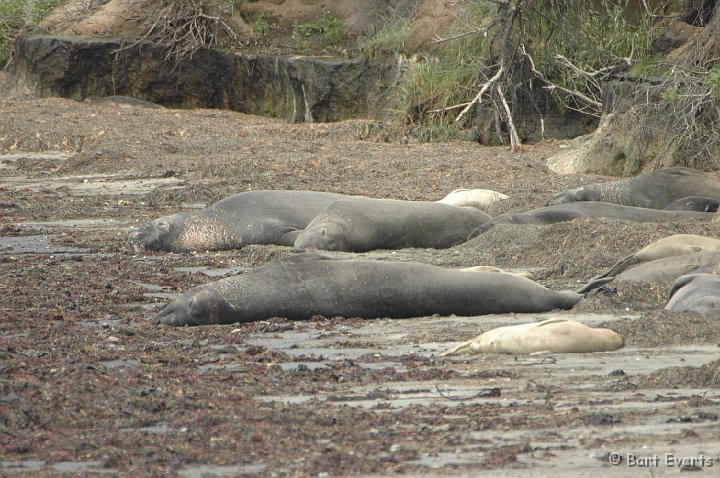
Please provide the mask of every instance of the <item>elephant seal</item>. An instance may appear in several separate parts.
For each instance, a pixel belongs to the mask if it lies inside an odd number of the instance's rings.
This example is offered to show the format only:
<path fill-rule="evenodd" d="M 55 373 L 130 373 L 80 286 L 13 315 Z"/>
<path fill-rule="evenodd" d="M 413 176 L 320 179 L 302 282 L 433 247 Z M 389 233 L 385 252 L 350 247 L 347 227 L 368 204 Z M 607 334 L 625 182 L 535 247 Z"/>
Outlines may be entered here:
<path fill-rule="evenodd" d="M 705 252 L 720 252 L 720 239 L 718 239 L 692 234 L 678 234 L 663 238 L 652 243 L 637 252 L 622 259 L 615 264 L 605 273 L 594 278 L 593 280 L 605 277 L 616 276 L 628 268 L 637 264 L 663 258 L 668 257 Z"/>
<path fill-rule="evenodd" d="M 96 96 L 88 96 L 82 101 L 89 104 L 110 106 L 122 108 L 135 107 L 140 107 L 154 109 L 165 109 L 164 107 L 158 104 L 143 100 L 134 97 L 118 95 L 111 96 L 100 97 Z"/>
<path fill-rule="evenodd" d="M 720 252 L 706 252 L 666 257 L 645 262 L 622 272 L 614 277 L 607 276 L 591 280 L 588 284 L 575 292 L 584 294 L 610 281 L 621 282 L 668 282 L 673 281 L 679 277 L 693 272 L 700 271 L 720 265 Z"/>
<path fill-rule="evenodd" d="M 130 235 L 127 246 L 139 253 L 142 249 L 176 252 L 185 252 L 197 250 L 222 250 L 240 248 L 249 244 L 274 244 L 292 246 L 297 236 L 317 214 L 334 201 L 349 197 L 340 194 L 306 191 L 259 190 L 239 193 L 223 199 L 201 210 L 162 217 L 144 225 Z"/>
<path fill-rule="evenodd" d="M 720 318 L 720 276 L 715 274 L 701 273 L 680 276 L 673 285 L 670 294 L 670 298 L 665 309 L 677 312 L 691 311 L 715 318 Z"/>
<path fill-rule="evenodd" d="M 625 340 L 624 336 L 608 329 L 591 328 L 579 322 L 560 318 L 553 318 L 539 323 L 530 323 L 496 328 L 484 333 L 469 341 L 460 344 L 440 354 L 444 356 L 467 352 L 476 353 L 513 354 L 553 353 L 584 353 L 613 351 L 623 347 Z"/>
<path fill-rule="evenodd" d="M 535 312 L 571 308 L 583 297 L 571 291 L 552 291 L 528 279 L 507 274 L 489 273 L 471 273 L 418 263 L 343 259 L 333 258 L 314 253 L 304 253 L 272 261 L 249 272 L 192 288 L 168 304 L 154 319 L 156 323 L 171 325 L 192 325 L 246 322 L 276 317 L 298 320 L 310 319 L 313 315 L 373 318 L 408 318 L 435 314 L 469 316 L 488 314 Z"/>
<path fill-rule="evenodd" d="M 498 268 L 491 266 L 473 266 L 469 267 L 466 267 L 458 270 L 468 272 L 487 272 L 502 273 L 514 275 L 521 277 L 524 277 L 529 279 L 534 280 L 534 277 L 532 273 L 523 271 L 519 272 L 508 272 Z"/>
<path fill-rule="evenodd" d="M 529 224 L 544 225 L 570 221 L 574 219 L 583 217 L 594 218 L 606 218 L 637 222 L 658 222 L 675 220 L 679 219 L 696 218 L 708 221 L 712 220 L 716 213 L 708 212 L 682 211 L 671 211 L 659 210 L 594 201 L 586 201 L 582 202 L 573 202 L 544 207 L 524 212 L 502 214 L 481 225 L 469 235 L 469 239 L 485 232 L 497 224 Z"/>
<path fill-rule="evenodd" d="M 710 212 L 717 212 L 720 205 L 720 200 L 714 198 L 699 196 L 689 196 L 680 199 L 664 207 L 663 210 L 672 211 L 687 211 Z"/>
<path fill-rule="evenodd" d="M 489 220 L 490 216 L 475 208 L 453 206 L 435 202 L 364 198 L 352 198 L 333 202 L 325 210 L 318 214 L 298 236 L 294 244 L 295 248 L 302 250 L 312 248 L 332 251 L 363 252 L 376 249 L 395 249 L 412 247 L 441 249 L 453 246 L 466 240 L 469 233 L 481 224 Z"/>
<path fill-rule="evenodd" d="M 613 182 L 591 184 L 575 189 L 557 193 L 548 201 L 547 205 L 554 205 L 571 202 L 584 201 L 598 201 L 655 209 L 662 209 L 674 202 L 689 196 L 699 196 L 720 199 L 720 180 L 708 177 L 707 173 L 684 167 L 672 167 L 653 172 L 642 174 L 632 178 Z"/>
<path fill-rule="evenodd" d="M 495 191 L 483 189 L 456 189 L 437 202 L 462 207 L 473 207 L 482 210 L 499 200 L 508 199 L 509 196 Z"/>

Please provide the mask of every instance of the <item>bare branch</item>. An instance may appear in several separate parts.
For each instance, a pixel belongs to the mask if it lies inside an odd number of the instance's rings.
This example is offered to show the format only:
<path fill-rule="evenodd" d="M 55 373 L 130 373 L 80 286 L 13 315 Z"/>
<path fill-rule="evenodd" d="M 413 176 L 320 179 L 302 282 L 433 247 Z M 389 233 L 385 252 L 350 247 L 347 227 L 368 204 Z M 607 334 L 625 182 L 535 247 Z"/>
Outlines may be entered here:
<path fill-rule="evenodd" d="M 497 17 L 488 24 L 483 27 L 464 32 L 459 34 L 446 37 L 441 37 L 436 34 L 436 38 L 434 40 L 435 43 L 442 43 L 453 40 L 464 38 L 468 36 L 479 34 L 486 36 L 490 29 L 496 25 L 501 20 Z"/>
<path fill-rule="evenodd" d="M 482 97 L 486 92 L 494 83 L 500 79 L 505 70 L 502 64 L 501 64 L 498 70 L 479 91 L 476 95 L 465 107 L 455 119 L 456 122 L 460 120 L 469 110 L 475 103 L 482 103 Z"/>
<path fill-rule="evenodd" d="M 499 85 L 497 85 L 496 90 L 501 101 L 505 112 L 507 124 L 510 131 L 510 145 L 511 151 L 515 151 L 521 143 L 516 130 L 512 117 L 512 113 L 501 89 Z"/>

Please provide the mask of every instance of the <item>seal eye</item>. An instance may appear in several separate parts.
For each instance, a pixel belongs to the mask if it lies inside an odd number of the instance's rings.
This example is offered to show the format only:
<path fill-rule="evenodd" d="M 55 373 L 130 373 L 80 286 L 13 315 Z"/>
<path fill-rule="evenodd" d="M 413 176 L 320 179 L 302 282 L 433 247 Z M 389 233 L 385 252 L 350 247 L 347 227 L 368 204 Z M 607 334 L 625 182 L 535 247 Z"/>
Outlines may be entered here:
<path fill-rule="evenodd" d="M 323 227 L 321 230 L 321 235 L 324 236 L 326 235 L 326 228 Z"/>

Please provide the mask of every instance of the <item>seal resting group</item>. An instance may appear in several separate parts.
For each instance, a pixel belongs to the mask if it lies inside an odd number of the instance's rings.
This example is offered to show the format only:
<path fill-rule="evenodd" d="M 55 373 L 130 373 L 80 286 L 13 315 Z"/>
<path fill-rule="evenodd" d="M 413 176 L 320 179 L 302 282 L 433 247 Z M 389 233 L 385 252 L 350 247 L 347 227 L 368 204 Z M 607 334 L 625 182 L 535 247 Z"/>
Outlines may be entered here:
<path fill-rule="evenodd" d="M 174 252 L 238 249 L 250 244 L 269 244 L 354 252 L 383 248 L 423 247 L 446 248 L 466 240 L 469 233 L 491 217 L 474 207 L 462 207 L 440 202 L 389 200 L 311 191 L 293 191 L 259 190 L 235 194 L 200 210 L 161 217 L 144 225 L 130 235 L 126 244 L 137 253 L 144 249 Z M 454 201 L 465 203 L 471 200 L 466 197 Z M 485 203 L 491 202 L 493 196 L 485 196 Z"/>
<path fill-rule="evenodd" d="M 187 252 L 201 250 L 216 250 L 239 249 L 249 244 L 262 244 L 293 245 L 297 236 L 317 214 L 334 201 L 348 197 L 340 194 L 308 191 L 291 191 L 259 190 L 239 193 L 223 199 L 201 210 L 165 216 L 147 223 L 131 234 L 128 240 L 129 247 L 137 252 L 143 249 L 176 252 Z"/>
<path fill-rule="evenodd" d="M 156 323 L 172 325 L 201 325 L 255 321 L 277 316 L 300 321 L 317 315 L 365 318 L 403 318 L 434 315 L 480 316 L 488 314 L 540 312 L 572 308 L 586 294 L 610 281 L 675 282 L 668 305 L 669 310 L 696 310 L 709 315 L 720 298 L 712 274 L 720 268 L 720 239 L 684 234 L 663 238 L 624 258 L 576 291 L 553 291 L 521 275 L 492 272 L 485 266 L 451 270 L 420 263 L 343 259 L 312 253 L 302 253 L 270 262 L 251 271 L 193 288 L 169 303 L 155 318 Z M 689 220 L 711 221 L 720 196 L 717 181 L 683 168 L 671 168 L 628 180 L 594 184 L 554 195 L 548 206 L 527 211 L 509 212 L 493 218 L 480 210 L 509 197 L 491 190 L 455 190 L 439 201 L 406 201 L 308 191 L 257 191 L 235 194 L 202 210 L 159 218 L 135 231 L 128 242 L 136 248 L 178 251 L 243 247 L 248 244 L 274 244 L 292 246 L 297 250 L 314 249 L 352 252 L 410 247 L 443 248 L 454 246 L 500 224 L 549 224 L 581 218 L 608 218 L 638 222 Z M 585 352 L 613 350 L 623 346 L 623 338 L 610 331 L 599 331 L 562 318 L 490 331 L 447 352 L 473 351 L 486 353 Z"/>

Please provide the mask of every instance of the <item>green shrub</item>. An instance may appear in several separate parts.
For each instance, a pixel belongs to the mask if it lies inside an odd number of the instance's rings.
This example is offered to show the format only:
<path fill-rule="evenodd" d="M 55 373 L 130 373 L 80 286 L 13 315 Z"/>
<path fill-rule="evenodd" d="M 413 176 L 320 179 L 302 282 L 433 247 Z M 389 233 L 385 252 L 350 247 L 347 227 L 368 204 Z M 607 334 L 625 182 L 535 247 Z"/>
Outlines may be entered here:
<path fill-rule="evenodd" d="M 493 24 L 498 12 L 498 2 L 477 0 L 468 4 L 468 8 L 458 19 L 456 28 L 446 36 L 458 38 L 447 42 L 436 61 L 417 66 L 411 74 L 404 88 L 400 108 L 403 116 L 411 125 L 429 122 L 444 124 L 454 120 L 465 104 L 474 98 L 479 89 L 496 70 L 503 52 L 511 58 L 512 64 L 507 65 L 513 90 L 529 92 L 546 85 L 532 75 L 529 62 L 522 52 L 526 52 L 532 58 L 535 68 L 547 80 L 560 87 L 600 99 L 600 78 L 581 74 L 579 70 L 593 72 L 621 64 L 628 59 L 644 58 L 637 67 L 636 74 L 648 74 L 654 66 L 652 58 L 647 55 L 654 33 L 652 26 L 653 16 L 643 9 L 633 10 L 630 0 L 526 0 L 519 5 L 520 10 L 508 34 L 508 43 L 503 45 L 504 25 L 495 24 L 483 31 L 483 27 Z M 552 93 L 560 107 L 578 108 L 574 97 L 569 96 L 560 89 L 553 89 Z M 512 0 L 507 8 L 517 6 L 518 2 Z M 600 114 L 598 108 L 592 113 Z M 506 95 L 514 95 L 506 90 Z"/>
<path fill-rule="evenodd" d="M 343 40 L 345 35 L 343 22 L 330 14 L 329 12 L 324 12 L 318 19 L 311 23 L 296 25 L 293 32 L 293 38 L 300 39 L 314 36 L 321 37 L 326 42 L 331 45 L 339 45 Z"/>
<path fill-rule="evenodd" d="M 15 38 L 19 32 L 25 28 L 35 25 L 62 2 L 61 0 L 37 0 L 30 2 L 26 0 L 2 0 L 0 3 L 0 68 L 7 62 L 12 53 Z"/>
<path fill-rule="evenodd" d="M 482 57 L 487 48 L 487 38 L 480 35 L 470 35 L 447 43 L 437 58 L 417 63 L 412 66 L 406 80 L 401 87 L 399 110 L 406 123 L 427 126 L 426 131 L 434 131 L 433 125 L 441 130 L 454 124 L 455 118 L 461 109 L 444 109 L 468 101 L 474 97 L 483 65 Z M 473 19 L 475 25 L 485 24 L 492 9 L 493 2 L 480 1 L 473 4 L 466 14 L 468 19 Z M 424 139 L 444 137 L 447 135 L 427 134 Z M 457 28 L 451 34 L 460 34 L 463 28 Z M 458 125 L 453 126 L 458 129 Z"/>
<path fill-rule="evenodd" d="M 252 24 L 253 28 L 253 33 L 260 36 L 264 35 L 268 32 L 270 27 L 267 21 L 263 16 L 259 16 Z"/>
<path fill-rule="evenodd" d="M 412 32 L 409 21 L 405 18 L 397 22 L 388 23 L 379 30 L 373 35 L 361 41 L 360 46 L 361 52 L 368 58 L 375 58 L 379 53 L 386 52 L 392 52 L 398 54 L 407 54 L 406 42 Z"/>

